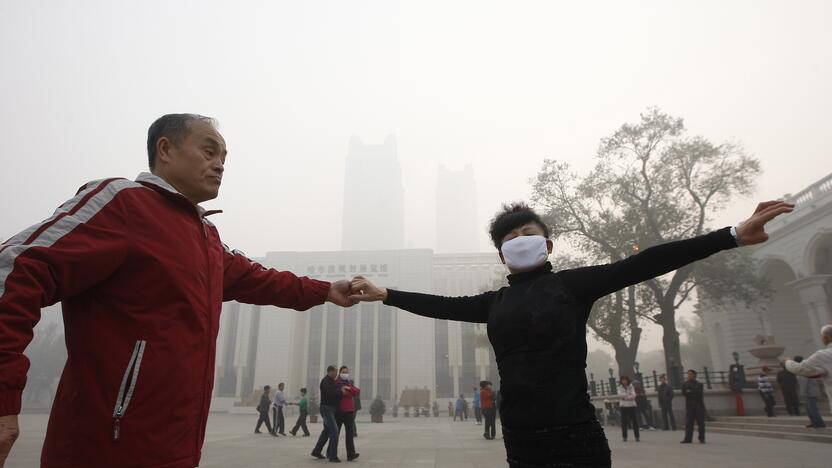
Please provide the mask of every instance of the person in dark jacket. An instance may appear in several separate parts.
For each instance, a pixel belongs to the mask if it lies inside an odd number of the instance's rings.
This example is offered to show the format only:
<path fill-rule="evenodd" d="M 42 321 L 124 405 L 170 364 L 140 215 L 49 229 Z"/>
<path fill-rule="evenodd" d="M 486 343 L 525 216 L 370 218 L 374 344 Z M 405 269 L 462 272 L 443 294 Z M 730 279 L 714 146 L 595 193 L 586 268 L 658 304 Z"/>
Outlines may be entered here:
<path fill-rule="evenodd" d="M 660 276 L 721 251 L 743 245 L 763 242 L 768 238 L 763 225 L 779 215 L 793 210 L 793 205 L 778 201 L 760 203 L 753 215 L 738 227 L 727 227 L 695 238 L 656 245 L 613 263 L 558 271 L 547 260 L 553 249 L 548 227 L 532 209 L 522 203 L 507 206 L 491 221 L 490 237 L 509 270 L 509 286 L 470 297 L 446 297 L 380 288 L 360 275 L 353 279 L 351 300 L 378 301 L 430 318 L 487 324 L 488 336 L 495 352 L 501 382 L 499 411 L 508 463 L 512 467 L 527 467 L 561 465 L 602 467 L 612 465 L 609 445 L 588 396 L 585 372 L 587 349 L 586 334 L 588 317 L 595 301 L 608 294 L 649 279 Z"/>
<path fill-rule="evenodd" d="M 674 432 L 676 429 L 675 418 L 673 412 L 672 402 L 674 395 L 674 391 L 667 381 L 667 376 L 663 374 L 660 378 L 660 384 L 657 390 L 659 405 L 662 413 L 663 427 L 665 431 L 672 429 Z"/>
<path fill-rule="evenodd" d="M 271 402 L 269 395 L 270 393 L 270 386 L 265 384 L 261 398 L 257 408 L 259 414 L 259 418 L 254 432 L 257 434 L 261 434 L 260 427 L 264 422 L 270 435 L 273 431 L 269 418 L 269 409 Z"/>
<path fill-rule="evenodd" d="M 797 376 L 788 371 L 784 367 L 777 373 L 776 380 L 782 392 L 787 411 L 790 416 L 799 416 L 800 414 L 799 406 L 798 383 Z"/>
<path fill-rule="evenodd" d="M 321 397 L 320 408 L 320 412 L 324 427 L 314 448 L 311 454 L 313 457 L 321 459 L 327 458 L 332 462 L 340 462 L 338 455 L 338 449 L 339 431 L 335 416 L 337 410 L 340 406 L 342 395 L 342 389 L 337 383 L 337 369 L 331 365 L 327 369 L 327 374 L 322 380 L 320 384 L 320 393 Z M 329 444 L 327 448 L 326 457 L 322 454 L 323 446 L 328 443 Z"/>
<path fill-rule="evenodd" d="M 697 375 L 696 371 L 691 369 L 687 373 L 687 379 L 682 386 L 682 394 L 685 398 L 686 408 L 686 414 L 685 437 L 681 443 L 692 443 L 694 423 L 698 424 L 698 438 L 700 443 L 705 443 L 705 416 L 704 393 L 704 386 L 696 379 Z"/>

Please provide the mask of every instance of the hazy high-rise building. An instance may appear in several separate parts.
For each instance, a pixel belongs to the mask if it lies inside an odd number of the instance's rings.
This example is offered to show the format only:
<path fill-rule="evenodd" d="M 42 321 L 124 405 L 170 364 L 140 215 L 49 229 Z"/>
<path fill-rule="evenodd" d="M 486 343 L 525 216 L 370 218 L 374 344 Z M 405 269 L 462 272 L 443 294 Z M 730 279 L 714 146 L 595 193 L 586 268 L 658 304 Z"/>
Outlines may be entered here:
<path fill-rule="evenodd" d="M 472 165 L 468 164 L 463 170 L 457 171 L 450 170 L 440 165 L 438 171 L 436 198 L 436 237 L 437 253 L 479 252 L 478 242 L 479 238 L 478 231 L 481 227 L 477 222 L 476 187 Z"/>
<path fill-rule="evenodd" d="M 359 138 L 354 136 L 350 139 L 345 171 L 342 246 L 342 250 L 390 250 L 404 248 L 404 238 L 403 191 L 400 166 L 397 157 L 397 145 L 394 135 L 389 135 L 382 145 L 365 145 Z"/>

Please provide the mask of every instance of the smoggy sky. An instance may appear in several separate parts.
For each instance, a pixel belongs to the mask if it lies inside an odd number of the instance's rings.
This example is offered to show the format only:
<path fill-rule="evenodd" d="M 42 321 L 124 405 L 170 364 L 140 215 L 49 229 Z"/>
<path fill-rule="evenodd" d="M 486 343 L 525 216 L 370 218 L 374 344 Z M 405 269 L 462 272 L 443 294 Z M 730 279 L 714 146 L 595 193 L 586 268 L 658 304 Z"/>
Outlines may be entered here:
<path fill-rule="evenodd" d="M 344 162 L 350 135 L 379 145 L 387 134 L 397 135 L 405 195 L 405 246 L 435 247 L 435 182 L 439 163 L 455 170 L 473 162 L 478 188 L 478 220 L 482 233 L 469 250 L 490 251 L 485 225 L 502 202 L 528 198 L 531 179 L 547 156 L 568 161 L 582 171 L 591 168 L 599 140 L 653 104 L 685 120 L 690 132 L 717 141 L 736 140 L 762 161 L 764 170 L 755 197 L 740 200 L 714 224 L 731 224 L 751 212 L 756 201 L 795 192 L 832 171 L 828 138 L 832 133 L 832 31 L 830 2 L 592 2 L 376 1 L 252 2 L 236 1 L 48 2 L 27 0 L 0 2 L 0 137 L 3 143 L 0 177 L 0 240 L 48 216 L 88 180 L 114 176 L 134 177 L 146 168 L 145 138 L 148 125 L 160 114 L 190 111 L 216 117 L 230 149 L 220 198 L 206 205 L 226 212 L 214 218 L 226 243 L 255 256 L 270 250 L 337 250 L 340 246 Z M 659 346 L 659 333 L 651 333 L 645 347 Z"/>

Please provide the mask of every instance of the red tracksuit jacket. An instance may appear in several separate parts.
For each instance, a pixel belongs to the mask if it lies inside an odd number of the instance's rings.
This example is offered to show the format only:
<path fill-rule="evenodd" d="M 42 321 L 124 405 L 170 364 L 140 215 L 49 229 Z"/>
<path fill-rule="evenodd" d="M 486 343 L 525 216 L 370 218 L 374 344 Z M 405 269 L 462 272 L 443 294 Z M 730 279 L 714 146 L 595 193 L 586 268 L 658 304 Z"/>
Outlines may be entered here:
<path fill-rule="evenodd" d="M 51 218 L 20 233 L 0 246 L 0 415 L 18 414 L 29 362 L 22 353 L 30 340 L 42 308 L 61 300 L 68 356 L 52 409 L 42 455 L 43 467 L 144 467 L 173 468 L 198 466 L 213 386 L 216 339 L 222 302 L 231 300 L 303 310 L 325 302 L 330 284 L 265 268 L 223 245 L 215 227 L 205 216 L 212 214 L 193 204 L 158 176 L 143 174 L 135 181 L 111 179 L 88 183 Z"/>

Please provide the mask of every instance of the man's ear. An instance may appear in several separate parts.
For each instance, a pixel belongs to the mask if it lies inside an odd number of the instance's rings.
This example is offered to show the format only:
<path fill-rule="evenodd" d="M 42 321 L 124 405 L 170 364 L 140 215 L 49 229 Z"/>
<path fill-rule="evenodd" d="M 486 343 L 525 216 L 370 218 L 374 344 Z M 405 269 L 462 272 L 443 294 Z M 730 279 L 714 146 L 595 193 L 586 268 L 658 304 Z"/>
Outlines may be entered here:
<path fill-rule="evenodd" d="M 167 137 L 162 137 L 157 140 L 156 145 L 156 162 L 162 161 L 169 164 L 173 157 L 172 152 L 174 148 L 173 142 Z"/>
<path fill-rule="evenodd" d="M 554 245 L 552 240 L 551 239 L 547 239 L 547 245 L 548 253 L 551 255 L 553 253 L 553 249 Z"/>

